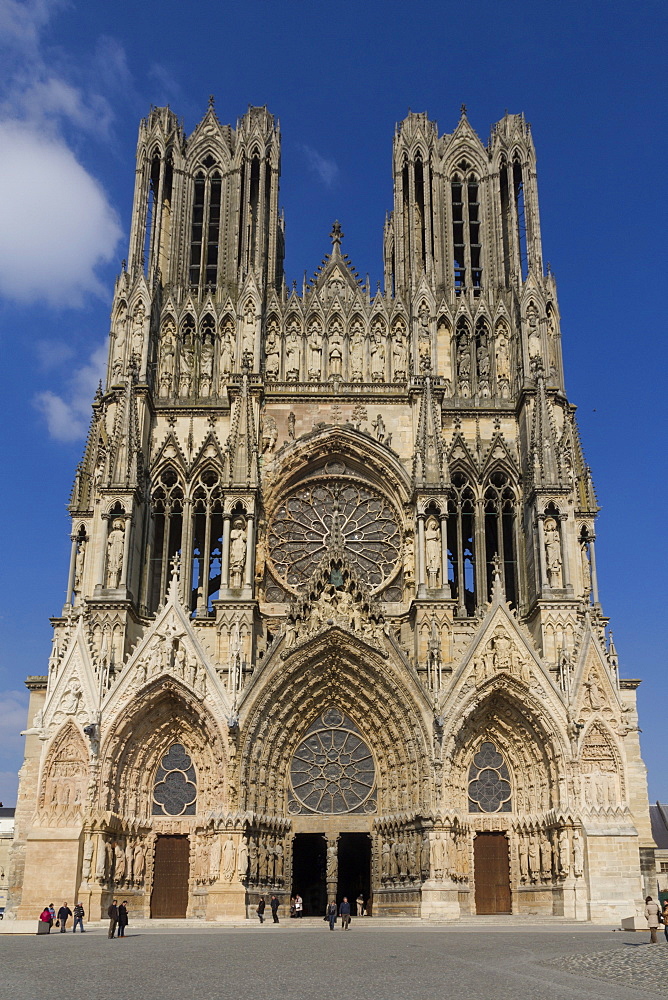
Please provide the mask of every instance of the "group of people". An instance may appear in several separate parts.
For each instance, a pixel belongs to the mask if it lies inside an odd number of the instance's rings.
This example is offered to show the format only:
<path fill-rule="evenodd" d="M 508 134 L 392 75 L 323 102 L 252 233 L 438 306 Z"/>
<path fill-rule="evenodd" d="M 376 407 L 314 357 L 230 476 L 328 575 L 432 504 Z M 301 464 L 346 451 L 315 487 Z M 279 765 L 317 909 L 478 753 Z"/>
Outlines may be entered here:
<path fill-rule="evenodd" d="M 272 895 L 270 901 L 270 907 L 272 915 L 273 923 L 278 924 L 279 922 L 278 911 L 280 903 L 278 899 L 275 895 Z M 256 911 L 260 922 L 262 925 L 264 922 L 264 914 L 266 907 L 266 902 L 263 895 L 261 894 Z"/>
<path fill-rule="evenodd" d="M 72 931 L 76 933 L 77 927 L 84 933 L 83 920 L 85 916 L 84 908 L 81 903 L 75 903 L 73 912 L 69 907 L 67 902 L 65 901 L 56 913 L 53 903 L 46 905 L 40 915 L 38 926 L 38 933 L 42 934 L 49 933 L 54 925 L 58 928 L 61 933 L 66 933 L 68 919 L 73 916 L 74 920 Z"/>
<path fill-rule="evenodd" d="M 127 900 L 124 899 L 120 906 L 115 898 L 108 908 L 109 925 L 108 932 L 108 938 L 112 939 L 115 935 L 119 938 L 125 938 L 125 929 L 129 922 L 127 905 Z"/>
<path fill-rule="evenodd" d="M 330 900 L 327 907 L 326 918 L 329 923 L 329 928 L 333 931 L 335 927 L 337 916 L 341 916 L 342 928 L 344 930 L 349 929 L 351 917 L 351 905 L 345 895 L 337 911 L 337 905 L 335 900 Z"/>
<path fill-rule="evenodd" d="M 657 931 L 661 923 L 664 925 L 664 935 L 668 943 L 668 900 L 665 900 L 662 907 L 660 903 L 656 901 L 649 895 L 645 901 L 645 916 L 647 920 L 650 932 L 650 943 L 658 943 L 657 938 Z"/>

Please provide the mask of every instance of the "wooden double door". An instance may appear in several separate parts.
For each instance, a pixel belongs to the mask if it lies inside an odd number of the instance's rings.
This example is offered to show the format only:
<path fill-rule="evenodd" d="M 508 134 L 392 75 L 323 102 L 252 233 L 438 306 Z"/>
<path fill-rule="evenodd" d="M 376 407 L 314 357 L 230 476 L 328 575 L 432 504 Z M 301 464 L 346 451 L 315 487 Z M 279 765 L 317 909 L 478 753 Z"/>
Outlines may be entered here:
<path fill-rule="evenodd" d="M 188 836 L 176 835 L 158 835 L 155 846 L 151 903 L 151 918 L 185 918 L 188 904 L 190 843 Z"/>
<path fill-rule="evenodd" d="M 508 838 L 502 833 L 495 832 L 491 833 L 479 833 L 474 840 L 474 869 L 476 914 L 496 914 L 511 913 L 511 899 Z"/>

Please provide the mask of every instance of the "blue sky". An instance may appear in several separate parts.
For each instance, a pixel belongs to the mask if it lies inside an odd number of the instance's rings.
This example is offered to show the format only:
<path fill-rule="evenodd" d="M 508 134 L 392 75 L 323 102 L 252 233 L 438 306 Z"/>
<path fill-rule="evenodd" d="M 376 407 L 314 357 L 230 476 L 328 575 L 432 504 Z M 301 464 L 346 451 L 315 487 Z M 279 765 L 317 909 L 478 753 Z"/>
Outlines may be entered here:
<path fill-rule="evenodd" d="M 61 612 L 70 543 L 65 507 L 85 437 L 93 391 L 101 372 L 114 277 L 127 250 L 138 121 L 152 105 L 170 104 L 191 131 L 214 93 L 220 120 L 233 124 L 250 104 L 266 105 L 281 121 L 283 141 L 281 201 L 286 213 L 286 277 L 299 280 L 327 253 L 332 220 L 341 219 L 347 251 L 361 274 L 381 279 L 382 222 L 391 205 L 391 148 L 394 125 L 410 110 L 428 111 L 442 132 L 453 131 L 463 102 L 482 140 L 505 111 L 526 113 L 537 148 L 544 257 L 557 275 L 569 398 L 578 406 L 578 421 L 602 508 L 597 535 L 601 600 L 612 621 L 624 676 L 643 678 L 639 693 L 643 753 L 649 768 L 650 798 L 668 801 L 668 772 L 665 766 L 666 671 L 666 554 L 665 291 L 666 48 L 668 16 L 665 2 L 450 2 L 259 2 L 145 0 L 140 4 L 49 0 L 0 0 L 0 358 L 4 489 L 0 687 L 0 801 L 14 803 L 25 716 L 25 675 L 45 673 L 50 644 L 49 616 Z"/>

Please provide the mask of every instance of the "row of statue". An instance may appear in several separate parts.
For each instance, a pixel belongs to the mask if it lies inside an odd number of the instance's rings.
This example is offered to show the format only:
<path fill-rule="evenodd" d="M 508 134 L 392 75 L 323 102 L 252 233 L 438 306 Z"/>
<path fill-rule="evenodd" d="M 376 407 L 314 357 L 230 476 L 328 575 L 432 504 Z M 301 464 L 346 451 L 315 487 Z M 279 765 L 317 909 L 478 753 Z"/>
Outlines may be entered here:
<path fill-rule="evenodd" d="M 101 884 L 112 884 L 116 887 L 123 886 L 129 887 L 143 884 L 146 872 L 146 845 L 142 840 L 130 838 L 110 840 L 102 837 L 97 841 L 97 855 L 94 873 L 94 878 Z M 94 839 L 88 834 L 84 843 L 82 870 L 82 878 L 85 883 L 91 879 L 94 850 Z"/>
<path fill-rule="evenodd" d="M 578 830 L 573 830 L 571 836 L 566 828 L 534 834 L 530 833 L 518 833 L 517 838 L 517 854 L 520 880 L 521 884 L 550 883 L 556 878 L 563 879 L 572 875 L 582 877 L 584 869 L 584 854 L 582 836 Z"/>
<path fill-rule="evenodd" d="M 382 621 L 374 619 L 365 608 L 355 600 L 352 594 L 344 588 L 329 586 L 324 588 L 318 598 L 309 602 L 304 602 L 298 611 L 288 617 L 284 627 L 285 641 L 285 649 L 315 634 L 328 625 L 337 626 L 357 633 L 376 645 L 382 645 L 386 627 Z"/>
<path fill-rule="evenodd" d="M 380 876 L 382 885 L 408 884 L 433 879 L 440 880 L 447 878 L 462 881 L 467 879 L 469 870 L 468 847 L 466 839 L 453 831 L 442 831 L 430 832 L 410 831 L 382 837 L 380 847 Z"/>

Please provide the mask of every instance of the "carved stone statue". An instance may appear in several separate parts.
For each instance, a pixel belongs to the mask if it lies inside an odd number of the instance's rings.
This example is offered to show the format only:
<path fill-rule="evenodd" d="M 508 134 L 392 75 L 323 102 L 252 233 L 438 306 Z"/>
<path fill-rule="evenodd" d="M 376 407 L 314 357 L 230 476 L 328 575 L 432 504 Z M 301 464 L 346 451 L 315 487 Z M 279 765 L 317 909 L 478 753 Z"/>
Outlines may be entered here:
<path fill-rule="evenodd" d="M 139 303 L 135 310 L 133 318 L 133 327 L 131 341 L 131 350 L 134 363 L 139 366 L 142 356 L 143 350 L 145 310 L 143 304 Z"/>
<path fill-rule="evenodd" d="M 550 881 L 552 870 L 552 845 L 546 834 L 542 834 L 540 842 L 541 875 L 544 881 Z"/>
<path fill-rule="evenodd" d="M 288 418 L 288 437 L 290 441 L 294 441 L 296 436 L 296 418 L 294 412 L 290 411 Z"/>
<path fill-rule="evenodd" d="M 535 837 L 531 836 L 530 835 L 528 847 L 529 865 L 532 883 L 533 882 L 537 881 L 540 873 L 539 856 L 539 847 Z"/>
<path fill-rule="evenodd" d="M 429 309 L 425 301 L 423 302 L 419 310 L 418 341 L 418 350 L 420 370 L 424 372 L 431 372 L 432 364 L 432 350 Z"/>
<path fill-rule="evenodd" d="M 136 882 L 142 882 L 144 877 L 146 860 L 144 846 L 140 843 L 136 843 L 134 850 L 134 877 Z"/>
<path fill-rule="evenodd" d="M 319 324 L 315 323 L 310 328 L 308 341 L 309 353 L 308 376 L 310 381 L 320 381 L 321 377 L 321 366 L 322 344 L 321 332 Z"/>
<path fill-rule="evenodd" d="M 180 352 L 179 371 L 179 393 L 181 397 L 189 397 L 192 391 L 194 364 L 194 350 L 189 341 L 185 341 Z"/>
<path fill-rule="evenodd" d="M 254 358 L 255 347 L 256 325 L 255 308 L 253 302 L 248 302 L 244 312 L 244 321 L 242 333 L 242 357 L 245 363 L 248 358 L 251 362 Z"/>
<path fill-rule="evenodd" d="M 202 344 L 200 359 L 200 397 L 209 397 L 211 393 L 213 374 L 213 369 L 214 349 L 212 341 L 207 337 Z"/>
<path fill-rule="evenodd" d="M 224 324 L 222 331 L 221 349 L 220 358 L 220 376 L 222 382 L 233 371 L 235 358 L 236 349 L 235 340 L 235 328 L 232 320 L 228 319 Z"/>
<path fill-rule="evenodd" d="M 83 579 L 85 559 L 86 549 L 86 538 L 81 537 L 78 542 L 77 547 L 75 564 L 74 585 L 74 590 L 77 595 L 81 594 L 83 590 Z"/>
<path fill-rule="evenodd" d="M 125 524 L 123 520 L 119 518 L 115 518 L 112 523 L 112 528 L 109 534 L 107 542 L 107 587 L 111 589 L 116 589 L 120 586 L 123 564 L 125 537 Z"/>
<path fill-rule="evenodd" d="M 496 350 L 495 354 L 496 370 L 496 374 L 500 396 L 505 399 L 509 398 L 510 390 L 509 391 L 511 373 L 510 370 L 510 357 L 508 340 L 502 327 L 496 339 Z"/>
<path fill-rule="evenodd" d="M 354 323 L 351 332 L 350 344 L 349 377 L 351 381 L 363 381 L 364 375 L 364 338 L 362 329 L 360 323 Z"/>
<path fill-rule="evenodd" d="M 465 398 L 470 396 L 471 386 L 471 352 L 469 336 L 466 330 L 463 330 L 458 339 L 457 350 L 457 367 L 458 389 L 460 395 Z"/>
<path fill-rule="evenodd" d="M 267 336 L 265 346 L 265 372 L 267 380 L 271 381 L 275 381 L 279 378 L 280 360 L 280 343 L 278 333 L 278 325 L 275 319 L 271 319 L 267 329 Z"/>
<path fill-rule="evenodd" d="M 301 342 L 299 327 L 294 320 L 289 326 L 285 344 L 285 376 L 287 381 L 298 381 L 300 374 L 300 364 Z"/>
<path fill-rule="evenodd" d="M 427 584 L 430 589 L 434 589 L 440 587 L 441 563 L 441 535 L 439 523 L 435 516 L 431 515 L 427 519 L 425 526 L 425 540 L 426 556 Z"/>
<path fill-rule="evenodd" d="M 559 875 L 564 878 L 570 874 L 570 847 L 568 833 L 566 829 L 561 829 L 558 834 L 558 857 Z"/>
<path fill-rule="evenodd" d="M 246 878 L 248 869 L 249 852 L 248 851 L 248 843 L 245 837 L 242 837 L 239 846 L 237 861 L 237 871 L 239 879 L 242 880 Z"/>
<path fill-rule="evenodd" d="M 529 328 L 528 341 L 528 347 L 529 357 L 532 359 L 540 357 L 542 348 L 540 335 L 538 327 L 538 320 L 535 308 L 530 307 L 527 316 Z"/>
<path fill-rule="evenodd" d="M 222 878 L 229 882 L 233 880 L 236 868 L 236 848 L 232 837 L 228 836 L 223 845 L 222 854 Z"/>
<path fill-rule="evenodd" d="M 88 881 L 91 874 L 91 867 L 94 847 L 92 839 L 88 834 L 85 839 L 83 854 L 82 869 L 82 877 L 83 881 Z"/>
<path fill-rule="evenodd" d="M 522 883 L 526 883 L 529 875 L 529 865 L 528 846 L 525 838 L 521 837 L 519 841 L 518 850 L 520 877 Z"/>
<path fill-rule="evenodd" d="M 371 371 L 372 381 L 377 382 L 385 382 L 385 345 L 381 329 L 376 329 L 372 334 L 370 343 L 371 357 Z"/>
<path fill-rule="evenodd" d="M 74 715 L 77 713 L 82 692 L 81 685 L 77 679 L 73 678 L 65 691 L 62 702 L 62 709 L 65 714 L 70 715 Z"/>
<path fill-rule="evenodd" d="M 175 367 L 175 339 L 173 327 L 171 323 L 166 323 L 162 334 L 160 348 L 160 372 L 159 376 L 160 386 L 160 397 L 168 397 L 172 389 Z"/>
<path fill-rule="evenodd" d="M 247 547 L 246 530 L 246 526 L 243 518 L 237 518 L 233 523 L 230 535 L 230 585 L 233 589 L 237 589 L 242 586 L 244 566 L 245 567 Z"/>
<path fill-rule="evenodd" d="M 559 529 L 556 520 L 552 517 L 546 517 L 544 523 L 544 534 L 545 544 L 546 566 L 550 588 L 560 588 L 562 585 L 562 566 L 561 543 Z"/>
<path fill-rule="evenodd" d="M 214 835 L 209 855 L 209 876 L 211 880 L 215 882 L 219 878 L 221 865 L 221 853 L 222 849 L 221 840 L 218 835 Z"/>
<path fill-rule="evenodd" d="M 575 877 L 582 877 L 584 872 L 584 858 L 582 837 L 578 829 L 573 832 L 573 866 Z"/>
<path fill-rule="evenodd" d="M 114 857 L 114 880 L 117 884 L 124 881 L 126 872 L 126 859 L 125 852 L 119 842 L 116 842 L 113 847 Z"/>

